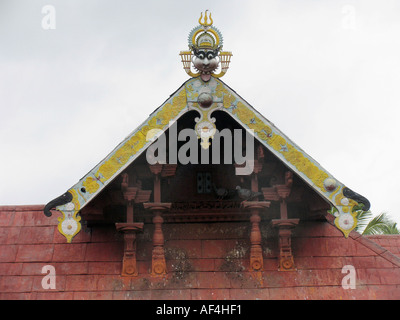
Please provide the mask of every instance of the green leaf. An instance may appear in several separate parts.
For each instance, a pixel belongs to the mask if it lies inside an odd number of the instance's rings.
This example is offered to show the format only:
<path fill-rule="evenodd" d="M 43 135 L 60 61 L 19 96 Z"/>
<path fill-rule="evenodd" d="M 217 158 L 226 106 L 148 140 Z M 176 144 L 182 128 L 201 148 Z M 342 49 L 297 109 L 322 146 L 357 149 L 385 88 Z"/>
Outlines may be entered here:
<path fill-rule="evenodd" d="M 356 220 L 357 218 L 357 225 L 355 229 L 355 231 L 361 234 L 363 234 L 363 233 L 372 217 L 372 213 L 369 211 L 364 211 L 361 210 L 357 211 Z"/>
<path fill-rule="evenodd" d="M 365 228 L 362 233 L 364 235 L 369 235 L 390 234 L 400 234 L 400 230 L 397 228 L 397 224 L 390 220 L 390 219 L 386 213 L 382 213 L 377 216 L 371 219 Z"/>

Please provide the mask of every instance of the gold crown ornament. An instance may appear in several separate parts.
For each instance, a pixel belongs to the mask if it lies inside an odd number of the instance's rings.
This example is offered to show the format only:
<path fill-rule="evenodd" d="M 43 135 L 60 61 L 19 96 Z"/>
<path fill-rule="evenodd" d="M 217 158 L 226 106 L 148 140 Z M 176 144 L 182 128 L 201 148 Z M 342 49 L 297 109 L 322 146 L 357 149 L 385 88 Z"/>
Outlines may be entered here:
<path fill-rule="evenodd" d="M 189 76 L 194 77 L 202 76 L 201 77 L 203 81 L 209 81 L 212 76 L 218 78 L 222 77 L 228 70 L 232 53 L 226 51 L 222 51 L 223 43 L 223 38 L 221 33 L 213 24 L 211 13 L 207 17 L 208 10 L 205 10 L 204 17 L 202 12 L 199 21 L 199 25 L 193 29 L 189 34 L 188 41 L 189 51 L 181 51 L 180 54 L 184 69 Z M 197 72 L 191 72 L 192 65 Z M 218 67 L 220 67 L 220 72 L 216 74 Z"/>

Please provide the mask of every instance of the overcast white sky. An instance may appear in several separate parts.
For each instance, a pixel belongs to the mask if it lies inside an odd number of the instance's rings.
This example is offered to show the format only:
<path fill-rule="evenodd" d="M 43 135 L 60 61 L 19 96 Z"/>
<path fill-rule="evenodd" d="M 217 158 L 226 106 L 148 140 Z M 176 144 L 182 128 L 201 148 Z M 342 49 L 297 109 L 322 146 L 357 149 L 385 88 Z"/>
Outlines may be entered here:
<path fill-rule="evenodd" d="M 224 35 L 224 49 L 233 52 L 231 67 L 223 80 L 341 182 L 371 200 L 373 214 L 387 212 L 400 225 L 398 185 L 400 178 L 399 122 L 400 116 L 400 1 L 262 1 L 203 0 L 199 1 L 177 0 L 173 1 L 149 0 L 144 1 L 56 0 L 1 0 L 0 5 L 0 169 L 0 205 L 29 204 L 45 204 L 65 192 L 96 165 L 175 91 L 188 78 L 181 65 L 179 51 L 187 49 L 187 35 L 196 26 L 201 12 L 208 9 L 212 12 L 214 24 Z M 42 21 L 46 15 L 41 10 L 46 5 L 52 5 L 56 11 L 56 29 L 43 30 Z"/>

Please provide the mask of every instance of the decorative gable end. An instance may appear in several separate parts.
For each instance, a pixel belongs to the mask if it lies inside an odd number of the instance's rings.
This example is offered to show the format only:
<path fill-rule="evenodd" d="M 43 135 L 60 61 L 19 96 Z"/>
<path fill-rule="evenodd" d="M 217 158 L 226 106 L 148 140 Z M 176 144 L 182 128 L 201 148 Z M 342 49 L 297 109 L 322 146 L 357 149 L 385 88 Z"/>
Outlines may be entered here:
<path fill-rule="evenodd" d="M 223 111 L 231 117 L 245 130 L 299 177 L 331 206 L 331 212 L 335 217 L 335 225 L 347 237 L 357 224 L 357 210 L 368 210 L 369 206 L 368 200 L 347 188 L 327 171 L 235 92 L 219 79 L 227 72 L 232 54 L 222 50 L 222 36 L 219 30 L 212 25 L 214 21 L 208 22 L 206 11 L 204 20 L 199 20 L 200 25 L 192 30 L 189 36 L 189 51 L 181 52 L 182 61 L 186 72 L 193 77 L 187 81 L 161 106 L 152 113 L 147 120 L 134 131 L 94 168 L 64 194 L 46 205 L 44 212 L 47 217 L 51 215 L 50 209 L 55 208 L 63 214 L 59 219 L 58 231 L 66 237 L 68 243 L 81 229 L 79 212 L 95 198 L 117 177 L 154 143 L 154 141 L 167 131 L 170 126 L 190 110 L 198 113 L 193 129 L 196 133 L 202 149 L 208 149 L 217 131 L 216 120 L 213 115 L 217 111 Z M 265 191 L 263 200 L 273 200 L 276 196 L 276 192 Z M 197 72 L 191 72 L 192 63 Z M 217 75 L 216 71 L 218 67 L 222 68 Z M 256 162 L 253 158 L 253 169 Z"/>

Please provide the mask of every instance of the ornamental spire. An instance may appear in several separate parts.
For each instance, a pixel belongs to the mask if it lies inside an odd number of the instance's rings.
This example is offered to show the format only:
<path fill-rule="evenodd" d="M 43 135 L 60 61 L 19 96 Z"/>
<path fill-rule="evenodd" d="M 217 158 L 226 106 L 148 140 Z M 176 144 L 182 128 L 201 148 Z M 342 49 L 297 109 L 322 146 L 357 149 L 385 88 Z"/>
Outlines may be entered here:
<path fill-rule="evenodd" d="M 207 17 L 208 9 L 204 13 L 204 18 L 202 12 L 198 22 L 200 24 L 189 33 L 188 42 L 189 51 L 180 51 L 183 66 L 188 75 L 195 77 L 200 76 L 203 81 L 209 81 L 211 77 L 219 78 L 225 75 L 229 67 L 232 52 L 222 51 L 223 43 L 223 38 L 221 33 L 213 24 L 211 13 Z M 196 70 L 192 73 L 192 66 Z M 216 72 L 220 68 L 218 75 Z"/>

